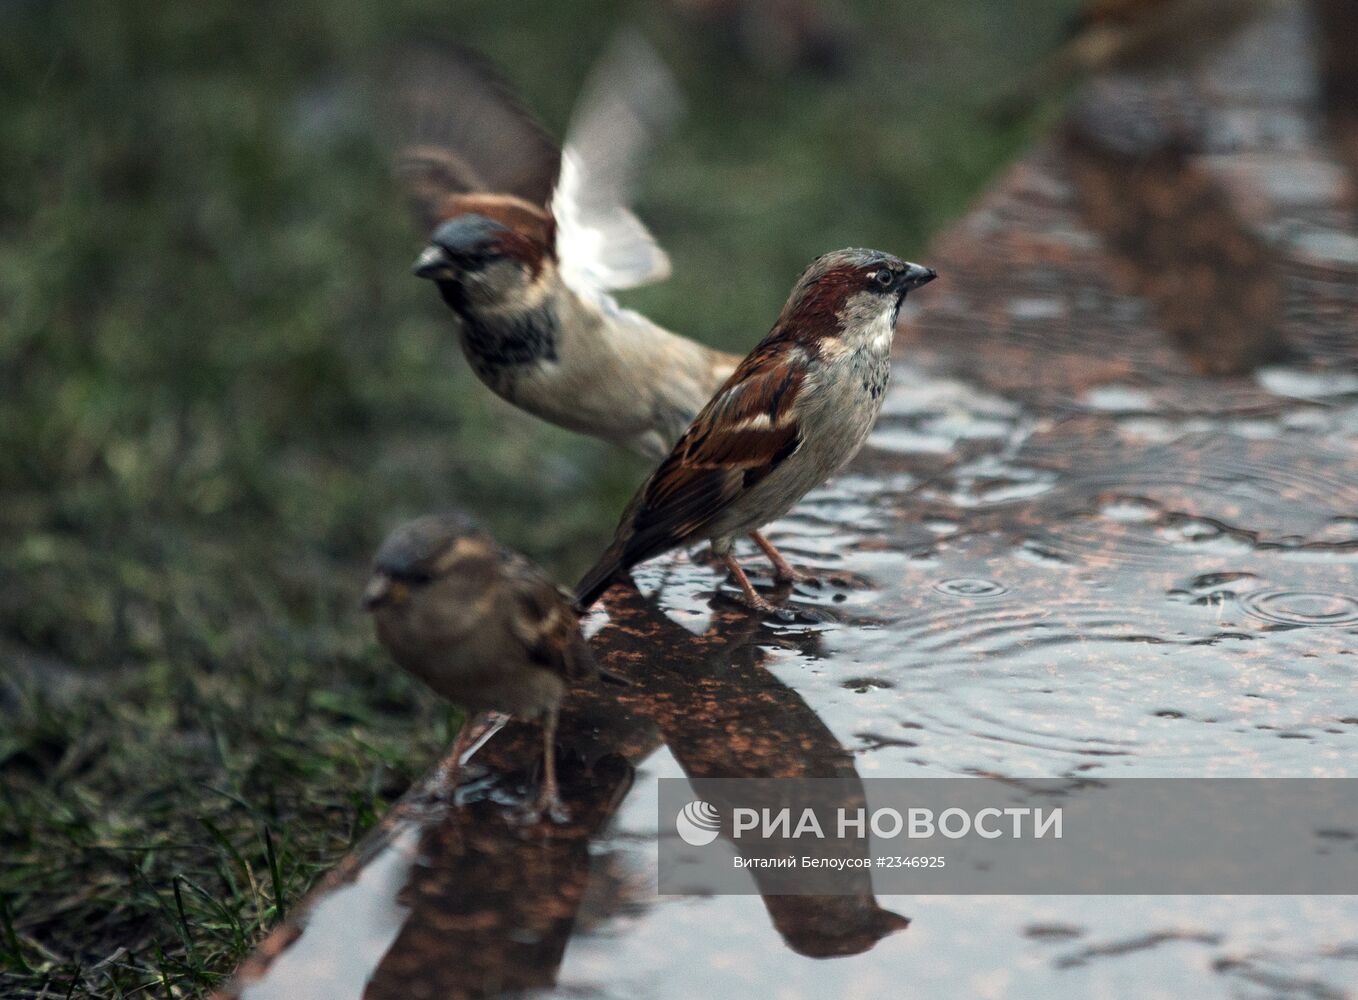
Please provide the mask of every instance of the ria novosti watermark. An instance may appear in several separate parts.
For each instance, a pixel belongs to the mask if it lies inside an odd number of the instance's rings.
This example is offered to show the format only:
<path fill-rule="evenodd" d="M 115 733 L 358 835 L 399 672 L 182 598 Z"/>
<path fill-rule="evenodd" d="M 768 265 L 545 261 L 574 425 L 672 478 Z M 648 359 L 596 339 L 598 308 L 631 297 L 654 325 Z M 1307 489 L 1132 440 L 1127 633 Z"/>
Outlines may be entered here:
<path fill-rule="evenodd" d="M 1358 781 L 1347 779 L 1149 779 L 997 781 L 982 779 L 661 779 L 659 795 L 661 893 L 855 894 L 867 891 L 924 893 L 1214 893 L 1358 893 Z"/>
<path fill-rule="evenodd" d="M 863 807 L 834 809 L 833 833 L 827 833 L 815 809 L 806 806 L 794 817 L 794 810 L 788 806 L 773 810 L 737 806 L 732 809 L 732 836 L 735 841 L 752 832 L 765 839 L 778 837 L 796 839 L 807 836 L 823 839 L 829 836 L 841 838 L 872 836 L 885 839 L 901 837 L 929 839 L 938 836 L 948 839 L 962 839 L 973 833 L 984 839 L 1035 837 L 1062 837 L 1062 807 L 984 807 L 972 813 L 954 806 L 938 812 L 926 807 L 911 807 L 903 811 L 889 807 L 870 810 Z M 711 818 L 709 824 L 720 819 L 716 808 L 709 803 L 697 802 Z M 684 838 L 687 842 L 696 846 L 695 841 Z"/>

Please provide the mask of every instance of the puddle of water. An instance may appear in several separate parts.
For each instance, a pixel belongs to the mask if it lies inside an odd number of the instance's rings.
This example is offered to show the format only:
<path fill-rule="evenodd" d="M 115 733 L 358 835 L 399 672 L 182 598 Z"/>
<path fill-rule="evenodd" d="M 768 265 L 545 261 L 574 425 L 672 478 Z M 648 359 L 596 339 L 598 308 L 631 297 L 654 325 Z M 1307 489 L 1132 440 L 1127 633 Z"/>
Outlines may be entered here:
<path fill-rule="evenodd" d="M 361 868 L 350 882 L 334 889 L 310 912 L 305 933 L 273 962 L 263 977 L 246 985 L 240 994 L 243 1000 L 362 1000 L 367 985 L 407 919 L 410 909 L 399 901 L 400 890 L 407 884 L 410 867 L 414 862 L 420 836 L 419 826 L 409 822 L 393 832 L 389 843 Z"/>

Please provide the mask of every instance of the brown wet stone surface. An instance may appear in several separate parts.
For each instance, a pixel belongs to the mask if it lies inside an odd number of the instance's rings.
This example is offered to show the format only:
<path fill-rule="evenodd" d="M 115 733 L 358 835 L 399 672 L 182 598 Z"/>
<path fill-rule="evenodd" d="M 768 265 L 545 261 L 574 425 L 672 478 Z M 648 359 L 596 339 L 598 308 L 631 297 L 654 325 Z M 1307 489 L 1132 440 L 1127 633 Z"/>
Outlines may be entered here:
<path fill-rule="evenodd" d="M 559 750 L 569 823 L 528 824 L 514 815 L 535 785 L 535 731 L 512 723 L 480 749 L 454 798 L 436 773 L 415 788 L 244 967 L 227 997 L 476 997 L 537 990 L 565 996 L 1041 996 L 1350 997 L 1358 980 L 1358 903 L 1347 897 L 874 897 L 867 879 L 848 896 L 671 898 L 655 895 L 656 779 L 685 776 L 703 797 L 708 779 L 743 776 L 944 777 L 1095 779 L 1116 776 L 1354 776 L 1358 710 L 1358 252 L 1348 155 L 1336 137 L 1336 61 L 1309 7 L 1272 13 L 1180 80 L 1095 85 L 1058 135 L 1014 166 L 924 258 L 944 275 L 905 317 L 892 391 L 868 451 L 770 532 L 790 558 L 836 578 L 787 593 L 796 621 L 761 620 L 728 600 L 732 585 L 683 555 L 638 569 L 639 592 L 614 588 L 589 623 L 600 659 L 632 685 L 575 692 L 564 710 Z M 1154 102 L 1163 118 L 1132 138 L 1107 133 L 1121 101 Z M 1200 250 L 1220 265 L 1199 279 L 1164 275 Z M 1182 211 L 1194 230 L 1176 247 L 1173 220 Z M 1091 129 L 1080 123 L 1091 102 L 1107 109 Z M 1194 326 L 1194 310 L 1225 314 Z"/>

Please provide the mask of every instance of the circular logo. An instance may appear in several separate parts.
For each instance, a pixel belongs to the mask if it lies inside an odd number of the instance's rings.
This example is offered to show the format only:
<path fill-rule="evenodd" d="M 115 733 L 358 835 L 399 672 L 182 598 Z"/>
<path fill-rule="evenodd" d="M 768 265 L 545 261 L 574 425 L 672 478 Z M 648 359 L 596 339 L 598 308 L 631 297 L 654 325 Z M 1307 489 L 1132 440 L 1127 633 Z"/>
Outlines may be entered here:
<path fill-rule="evenodd" d="M 720 815 L 716 807 L 703 800 L 695 800 L 683 807 L 676 816 L 676 829 L 681 839 L 690 846 L 700 847 L 710 844 L 717 838 L 720 830 Z"/>

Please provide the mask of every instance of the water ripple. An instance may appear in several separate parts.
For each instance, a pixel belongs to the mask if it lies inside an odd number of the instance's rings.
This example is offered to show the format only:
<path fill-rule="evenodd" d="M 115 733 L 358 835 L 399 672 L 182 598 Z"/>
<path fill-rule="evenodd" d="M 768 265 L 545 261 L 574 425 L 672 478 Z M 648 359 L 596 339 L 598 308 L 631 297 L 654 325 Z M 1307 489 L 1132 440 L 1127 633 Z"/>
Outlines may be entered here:
<path fill-rule="evenodd" d="M 1358 599 L 1342 594 L 1279 590 L 1259 590 L 1241 597 L 1239 601 L 1241 608 L 1248 614 L 1266 622 L 1295 627 L 1340 627 L 1358 624 Z"/>

